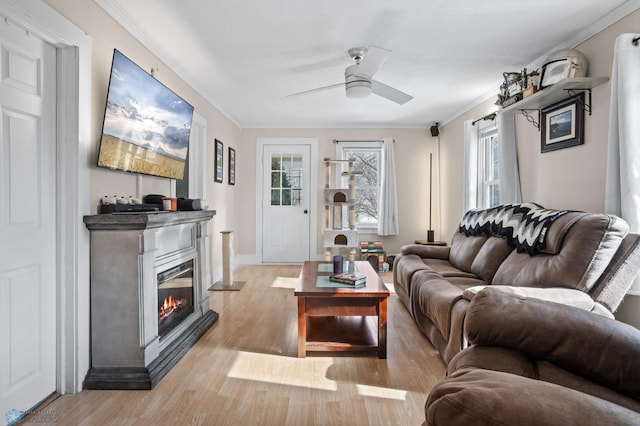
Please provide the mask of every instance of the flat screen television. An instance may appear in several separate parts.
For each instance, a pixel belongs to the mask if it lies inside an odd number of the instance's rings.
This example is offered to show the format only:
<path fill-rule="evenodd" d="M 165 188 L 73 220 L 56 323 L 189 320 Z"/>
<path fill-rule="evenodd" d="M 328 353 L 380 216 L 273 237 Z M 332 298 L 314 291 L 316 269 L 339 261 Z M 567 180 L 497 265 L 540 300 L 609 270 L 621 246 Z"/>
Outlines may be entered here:
<path fill-rule="evenodd" d="M 188 150 L 194 108 L 183 99 L 129 59 L 116 49 L 114 51 L 98 157 L 98 166 L 116 170 L 152 175 L 176 179 L 183 179 Z"/>

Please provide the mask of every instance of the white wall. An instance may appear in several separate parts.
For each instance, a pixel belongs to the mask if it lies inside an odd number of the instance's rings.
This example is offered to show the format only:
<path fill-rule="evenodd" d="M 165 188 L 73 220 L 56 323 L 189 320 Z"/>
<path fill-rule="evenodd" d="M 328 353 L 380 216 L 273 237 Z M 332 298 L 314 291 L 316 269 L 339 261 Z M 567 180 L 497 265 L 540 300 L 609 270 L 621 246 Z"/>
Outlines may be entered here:
<path fill-rule="evenodd" d="M 113 51 L 115 47 L 145 70 L 149 71 L 153 68 L 157 68 L 156 78 L 194 106 L 197 113 L 207 120 L 207 151 L 210 164 L 207 168 L 207 198 L 210 208 L 217 212 L 209 227 L 211 245 L 210 250 L 211 265 L 214 271 L 221 270 L 221 252 L 222 240 L 219 231 L 233 228 L 236 222 L 232 216 L 237 195 L 242 186 L 231 186 L 227 184 L 226 168 L 227 148 L 232 147 L 239 151 L 240 129 L 161 62 L 108 15 L 93 1 L 59 0 L 45 0 L 49 5 L 90 35 L 93 41 L 91 111 L 92 145 L 90 163 L 91 170 L 90 183 L 92 214 L 97 213 L 100 197 L 109 194 L 141 196 L 148 194 L 170 195 L 170 179 L 113 171 L 96 167 L 97 157 Z M 223 184 L 213 182 L 213 142 L 215 138 L 223 141 L 225 150 L 225 175 Z"/>
<path fill-rule="evenodd" d="M 434 165 L 437 166 L 437 138 L 431 137 L 428 128 L 422 129 L 245 129 L 241 132 L 242 160 L 242 172 L 237 178 L 243 180 L 242 199 L 238 205 L 241 216 L 242 229 L 237 229 L 234 239 L 237 253 L 250 254 L 255 251 L 255 205 L 256 183 L 255 156 L 256 139 L 260 137 L 280 137 L 285 138 L 302 137 L 317 138 L 319 142 L 319 161 L 326 157 L 335 158 L 335 145 L 332 140 L 380 140 L 384 137 L 392 137 L 395 141 L 394 149 L 396 162 L 400 234 L 396 236 L 358 235 L 361 241 L 381 241 L 388 255 L 398 253 L 401 246 L 413 242 L 417 239 L 426 239 L 429 220 L 428 213 L 428 180 L 429 152 L 434 153 Z M 319 188 L 317 188 L 318 206 L 323 206 L 322 191 L 324 184 L 324 167 L 318 167 Z M 315 252 L 321 256 L 324 251 L 322 247 L 322 234 L 323 220 L 318 220 L 318 245 Z M 432 226 L 437 229 L 436 225 L 439 221 L 438 212 L 435 206 L 438 184 L 434 181 L 434 215 Z M 436 169 L 433 176 L 437 176 Z"/>
<path fill-rule="evenodd" d="M 582 210 L 596 213 L 604 211 L 604 199 L 607 147 L 607 135 L 609 122 L 610 84 L 608 82 L 592 90 L 592 115 L 585 114 L 585 145 L 544 153 L 540 153 L 540 133 L 521 115 L 516 120 L 517 142 L 523 200 L 539 203 L 548 208 L 565 208 Z M 463 156 L 463 124 L 465 120 L 474 120 L 498 108 L 492 104 L 496 99 L 490 99 L 447 124 L 441 129 L 442 181 L 443 188 L 442 201 L 443 232 L 453 234 L 463 213 L 462 208 L 463 183 L 462 178 Z M 640 11 L 636 11 L 575 47 L 585 54 L 589 62 L 589 76 L 611 76 L 614 41 L 619 34 L 638 31 L 640 27 Z M 640 327 L 640 310 L 626 309 L 624 305 L 617 314 L 620 319 Z M 637 301 L 628 301 L 628 305 L 640 305 Z"/>

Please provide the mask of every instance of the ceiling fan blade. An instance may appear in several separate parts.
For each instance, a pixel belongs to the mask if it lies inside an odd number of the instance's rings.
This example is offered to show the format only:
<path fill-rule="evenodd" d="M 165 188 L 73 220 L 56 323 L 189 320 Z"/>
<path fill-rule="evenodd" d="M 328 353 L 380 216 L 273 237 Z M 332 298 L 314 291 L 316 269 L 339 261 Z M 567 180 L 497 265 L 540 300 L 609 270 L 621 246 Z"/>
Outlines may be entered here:
<path fill-rule="evenodd" d="M 401 105 L 413 99 L 413 97 L 401 91 L 384 84 L 376 80 L 372 80 L 372 92 L 377 95 L 385 98 Z"/>
<path fill-rule="evenodd" d="M 286 96 L 288 97 L 293 97 L 305 95 L 323 91 L 345 86 L 345 83 L 337 83 L 339 84 L 328 85 L 330 86 L 325 86 L 300 92 L 299 92 L 292 94 Z"/>
<path fill-rule="evenodd" d="M 358 66 L 358 73 L 366 76 L 370 78 L 374 75 L 387 60 L 391 56 L 392 51 L 387 49 L 381 48 L 374 46 L 368 48 L 366 53 Z"/>

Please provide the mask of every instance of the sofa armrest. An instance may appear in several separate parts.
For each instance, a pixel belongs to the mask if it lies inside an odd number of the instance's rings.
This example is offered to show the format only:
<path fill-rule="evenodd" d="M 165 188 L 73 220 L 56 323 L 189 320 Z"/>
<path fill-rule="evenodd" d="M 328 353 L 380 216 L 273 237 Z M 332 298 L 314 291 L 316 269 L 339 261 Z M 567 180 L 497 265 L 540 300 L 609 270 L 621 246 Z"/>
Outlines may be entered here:
<path fill-rule="evenodd" d="M 487 287 L 475 296 L 468 307 L 465 322 L 466 334 L 470 344 L 511 348 L 537 360 L 543 360 L 640 401 L 640 370 L 637 363 L 640 358 L 640 330 L 627 324 L 566 305 L 511 294 Z"/>
<path fill-rule="evenodd" d="M 466 426 L 485 425 L 579 425 L 596 424 L 619 425 L 639 424 L 640 417 L 639 413 L 596 397 L 575 390 L 550 383 L 507 373 L 477 369 L 464 369 L 456 372 L 435 386 L 429 396 L 425 407 L 426 425 Z"/>
<path fill-rule="evenodd" d="M 495 290 L 524 297 L 528 297 L 553 302 L 575 307 L 587 311 L 593 311 L 595 306 L 595 301 L 586 293 L 580 290 L 559 287 L 545 288 L 495 285 L 495 286 L 482 285 L 484 286 L 476 286 L 465 289 L 463 293 L 464 298 L 470 301 L 481 291 L 486 288 L 490 287 Z M 609 313 L 609 317 L 613 319 L 613 315 Z M 602 313 L 601 309 L 598 313 Z"/>
<path fill-rule="evenodd" d="M 448 246 L 439 246 L 417 245 L 406 245 L 401 248 L 401 253 L 405 255 L 413 254 L 418 256 L 422 258 L 429 258 L 447 260 L 449 259 L 450 247 Z"/>

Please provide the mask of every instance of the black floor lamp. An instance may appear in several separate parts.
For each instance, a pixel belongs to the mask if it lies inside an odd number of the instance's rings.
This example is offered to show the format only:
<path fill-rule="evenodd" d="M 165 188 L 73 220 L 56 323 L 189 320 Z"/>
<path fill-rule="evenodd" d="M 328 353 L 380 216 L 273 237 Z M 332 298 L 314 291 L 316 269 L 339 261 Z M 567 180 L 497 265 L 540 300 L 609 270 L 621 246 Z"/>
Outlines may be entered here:
<path fill-rule="evenodd" d="M 434 231 L 432 228 L 432 201 L 433 171 L 432 157 L 432 153 L 430 153 L 429 158 L 430 158 L 429 171 L 430 176 L 429 177 L 429 228 L 427 232 L 427 242 L 431 243 L 434 242 Z"/>

